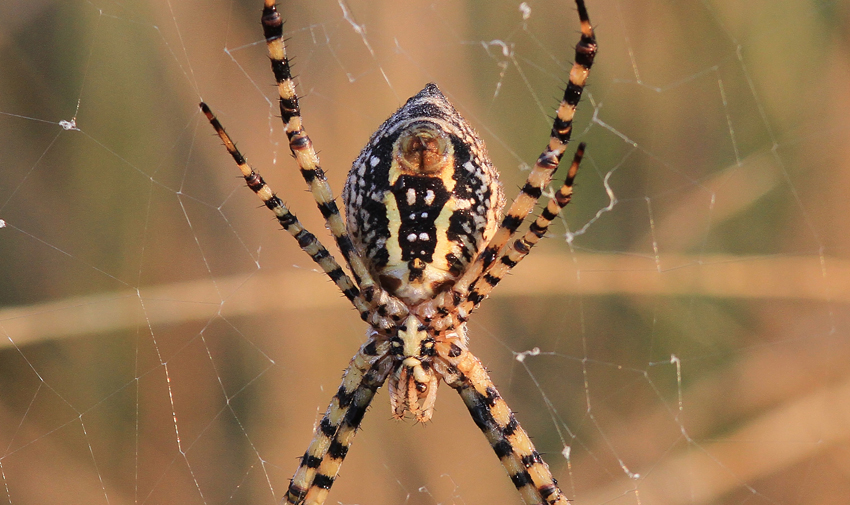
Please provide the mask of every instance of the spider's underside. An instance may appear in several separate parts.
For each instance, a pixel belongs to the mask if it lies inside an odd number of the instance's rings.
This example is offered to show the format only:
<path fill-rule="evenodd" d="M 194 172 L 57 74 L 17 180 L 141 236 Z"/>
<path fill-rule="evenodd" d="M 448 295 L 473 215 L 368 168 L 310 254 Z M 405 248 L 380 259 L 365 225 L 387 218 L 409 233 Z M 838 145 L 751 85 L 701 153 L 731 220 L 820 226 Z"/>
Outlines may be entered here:
<path fill-rule="evenodd" d="M 430 420 L 440 379 L 457 390 L 527 504 L 568 504 L 546 464 L 494 386 L 485 368 L 467 348 L 466 323 L 470 314 L 504 277 L 546 233 L 551 222 L 570 201 L 573 183 L 585 146 L 580 144 L 563 185 L 523 236 L 507 244 L 535 205 L 558 166 L 571 136 L 572 120 L 596 52 L 596 43 L 583 0 L 576 0 L 582 31 L 567 87 L 553 123 L 550 140 L 505 216 L 501 216 L 505 199 L 496 169 L 492 166 L 482 140 L 433 83 L 428 85 L 392 115 L 374 134 L 352 166 L 343 194 L 347 220 L 344 224 L 312 144 L 304 129 L 283 40 L 282 20 L 272 0 L 265 0 L 262 23 L 280 96 L 280 109 L 291 150 L 353 276 L 349 276 L 317 238 L 305 228 L 248 164 L 205 103 L 200 106 L 239 167 L 247 183 L 300 245 L 337 285 L 369 325 L 367 339 L 347 367 L 343 380 L 301 461 L 284 498 L 286 504 L 323 504 L 368 406 L 378 388 L 388 381 L 392 413 L 398 420 L 409 414 L 421 423 Z"/>

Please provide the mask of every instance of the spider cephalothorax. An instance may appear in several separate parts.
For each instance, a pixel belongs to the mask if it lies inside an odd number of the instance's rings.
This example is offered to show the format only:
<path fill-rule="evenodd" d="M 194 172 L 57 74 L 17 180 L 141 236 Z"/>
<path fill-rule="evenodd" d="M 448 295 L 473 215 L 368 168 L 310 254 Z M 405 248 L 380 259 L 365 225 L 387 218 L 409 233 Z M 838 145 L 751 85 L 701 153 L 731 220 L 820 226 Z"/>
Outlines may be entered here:
<path fill-rule="evenodd" d="M 434 294 L 452 283 L 476 256 L 496 229 L 504 198 L 498 174 L 489 159 L 483 142 L 434 84 L 430 84 L 411 98 L 378 129 L 353 164 L 343 194 L 347 218 L 347 229 L 356 247 L 384 289 L 411 305 L 432 298 Z"/>
<path fill-rule="evenodd" d="M 408 413 L 420 423 L 430 420 L 440 380 L 457 391 L 527 504 L 568 504 L 549 469 L 495 387 L 483 365 L 467 348 L 466 323 L 470 314 L 512 268 L 523 259 L 547 231 L 550 223 L 571 200 L 573 182 L 585 147 L 580 143 L 564 183 L 523 236 L 510 240 L 539 199 L 564 155 L 572 130 L 572 120 L 596 52 L 596 43 L 583 0 L 576 0 L 582 32 L 567 86 L 553 123 L 548 144 L 536 162 L 519 194 L 500 220 L 504 197 L 497 172 L 488 158 L 483 142 L 434 84 L 429 84 L 392 115 L 373 135 L 351 168 L 343 195 L 348 222 L 344 223 L 309 137 L 305 132 L 283 40 L 283 22 L 272 0 L 265 0 L 262 22 L 280 98 L 279 105 L 291 151 L 350 270 L 351 277 L 313 234 L 307 230 L 250 166 L 205 103 L 200 106 L 239 167 L 247 183 L 301 246 L 348 298 L 368 325 L 367 339 L 349 363 L 340 386 L 316 430 L 283 499 L 288 505 L 323 504 L 374 393 L 387 381 L 393 415 L 401 420 Z"/>
<path fill-rule="evenodd" d="M 394 358 L 394 364 L 388 380 L 388 386 L 392 411 L 395 418 L 402 419 L 408 411 L 420 422 L 426 422 L 431 418 L 439 381 L 443 377 L 435 370 L 434 363 L 436 352 L 436 339 L 424 323 L 410 314 L 398 328 L 398 333 L 390 339 L 390 353 Z"/>

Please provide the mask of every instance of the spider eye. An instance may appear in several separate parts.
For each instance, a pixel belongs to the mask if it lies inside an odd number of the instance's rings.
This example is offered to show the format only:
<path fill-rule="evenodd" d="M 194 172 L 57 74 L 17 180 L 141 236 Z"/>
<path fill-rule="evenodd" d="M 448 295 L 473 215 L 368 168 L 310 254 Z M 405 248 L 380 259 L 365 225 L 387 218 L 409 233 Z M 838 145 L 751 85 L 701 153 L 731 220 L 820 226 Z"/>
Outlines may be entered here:
<path fill-rule="evenodd" d="M 422 393 L 426 392 L 428 388 L 428 385 L 424 383 L 417 382 L 415 387 L 416 387 L 417 392 Z"/>

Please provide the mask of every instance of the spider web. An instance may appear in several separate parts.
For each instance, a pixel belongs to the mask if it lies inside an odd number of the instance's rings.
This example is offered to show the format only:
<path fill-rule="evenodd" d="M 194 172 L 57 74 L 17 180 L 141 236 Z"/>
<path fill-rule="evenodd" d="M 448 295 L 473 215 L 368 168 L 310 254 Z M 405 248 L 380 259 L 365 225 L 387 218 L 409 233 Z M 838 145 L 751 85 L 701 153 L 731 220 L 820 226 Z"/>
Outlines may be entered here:
<path fill-rule="evenodd" d="M 577 118 L 576 138 L 589 143 L 573 202 L 549 238 L 496 291 L 470 323 L 471 343 L 566 492 L 577 504 L 844 503 L 850 491 L 850 392 L 848 178 L 850 112 L 847 5 L 838 1 L 686 2 L 587 0 L 601 49 Z M 249 158 L 310 229 L 322 233 L 323 223 L 290 158 L 279 121 L 259 24 L 259 1 L 91 1 L 0 3 L 0 305 L 0 504 L 162 504 L 278 503 L 348 360 L 363 340 L 364 327 L 353 310 L 250 194 L 196 107 L 201 98 L 209 103 Z M 338 195 L 348 167 L 373 130 L 408 97 L 433 80 L 481 133 L 512 197 L 544 144 L 579 33 L 572 2 L 340 2 L 287 2 L 282 8 L 309 132 Z M 520 498 L 454 392 L 443 387 L 433 421 L 425 427 L 391 421 L 385 392 L 379 392 L 330 495 L 329 503 L 414 504 L 520 503 Z"/>

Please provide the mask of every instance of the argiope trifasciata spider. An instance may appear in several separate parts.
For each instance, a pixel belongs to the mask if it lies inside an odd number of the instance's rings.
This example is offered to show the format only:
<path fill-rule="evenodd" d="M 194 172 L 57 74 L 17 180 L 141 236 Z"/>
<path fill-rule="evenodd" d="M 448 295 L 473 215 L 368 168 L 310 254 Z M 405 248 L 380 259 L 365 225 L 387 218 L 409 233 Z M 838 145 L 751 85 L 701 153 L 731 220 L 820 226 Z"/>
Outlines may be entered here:
<path fill-rule="evenodd" d="M 239 167 L 247 183 L 300 245 L 335 283 L 369 325 L 366 342 L 355 354 L 284 496 L 286 504 L 323 504 L 368 406 L 376 391 L 388 380 L 392 414 L 399 420 L 409 413 L 420 423 L 430 420 L 440 378 L 458 392 L 527 504 L 567 504 L 547 466 L 495 387 L 480 361 L 468 350 L 466 321 L 473 310 L 546 233 L 551 222 L 570 201 L 573 183 L 585 146 L 579 145 L 565 182 L 526 233 L 508 244 L 547 186 L 560 162 L 572 133 L 572 120 L 597 49 L 594 35 L 583 0 L 576 0 L 582 33 L 564 95 L 553 123 L 550 140 L 505 216 L 500 217 L 505 198 L 497 174 L 481 140 L 433 83 L 405 102 L 374 134 L 352 166 L 343 193 L 347 222 L 343 220 L 309 137 L 305 133 L 284 44 L 282 19 L 272 0 L 265 0 L 262 23 L 274 74 L 278 84 L 280 112 L 294 157 L 354 278 L 350 277 L 317 238 L 304 228 L 247 162 L 205 103 L 199 104 Z"/>

